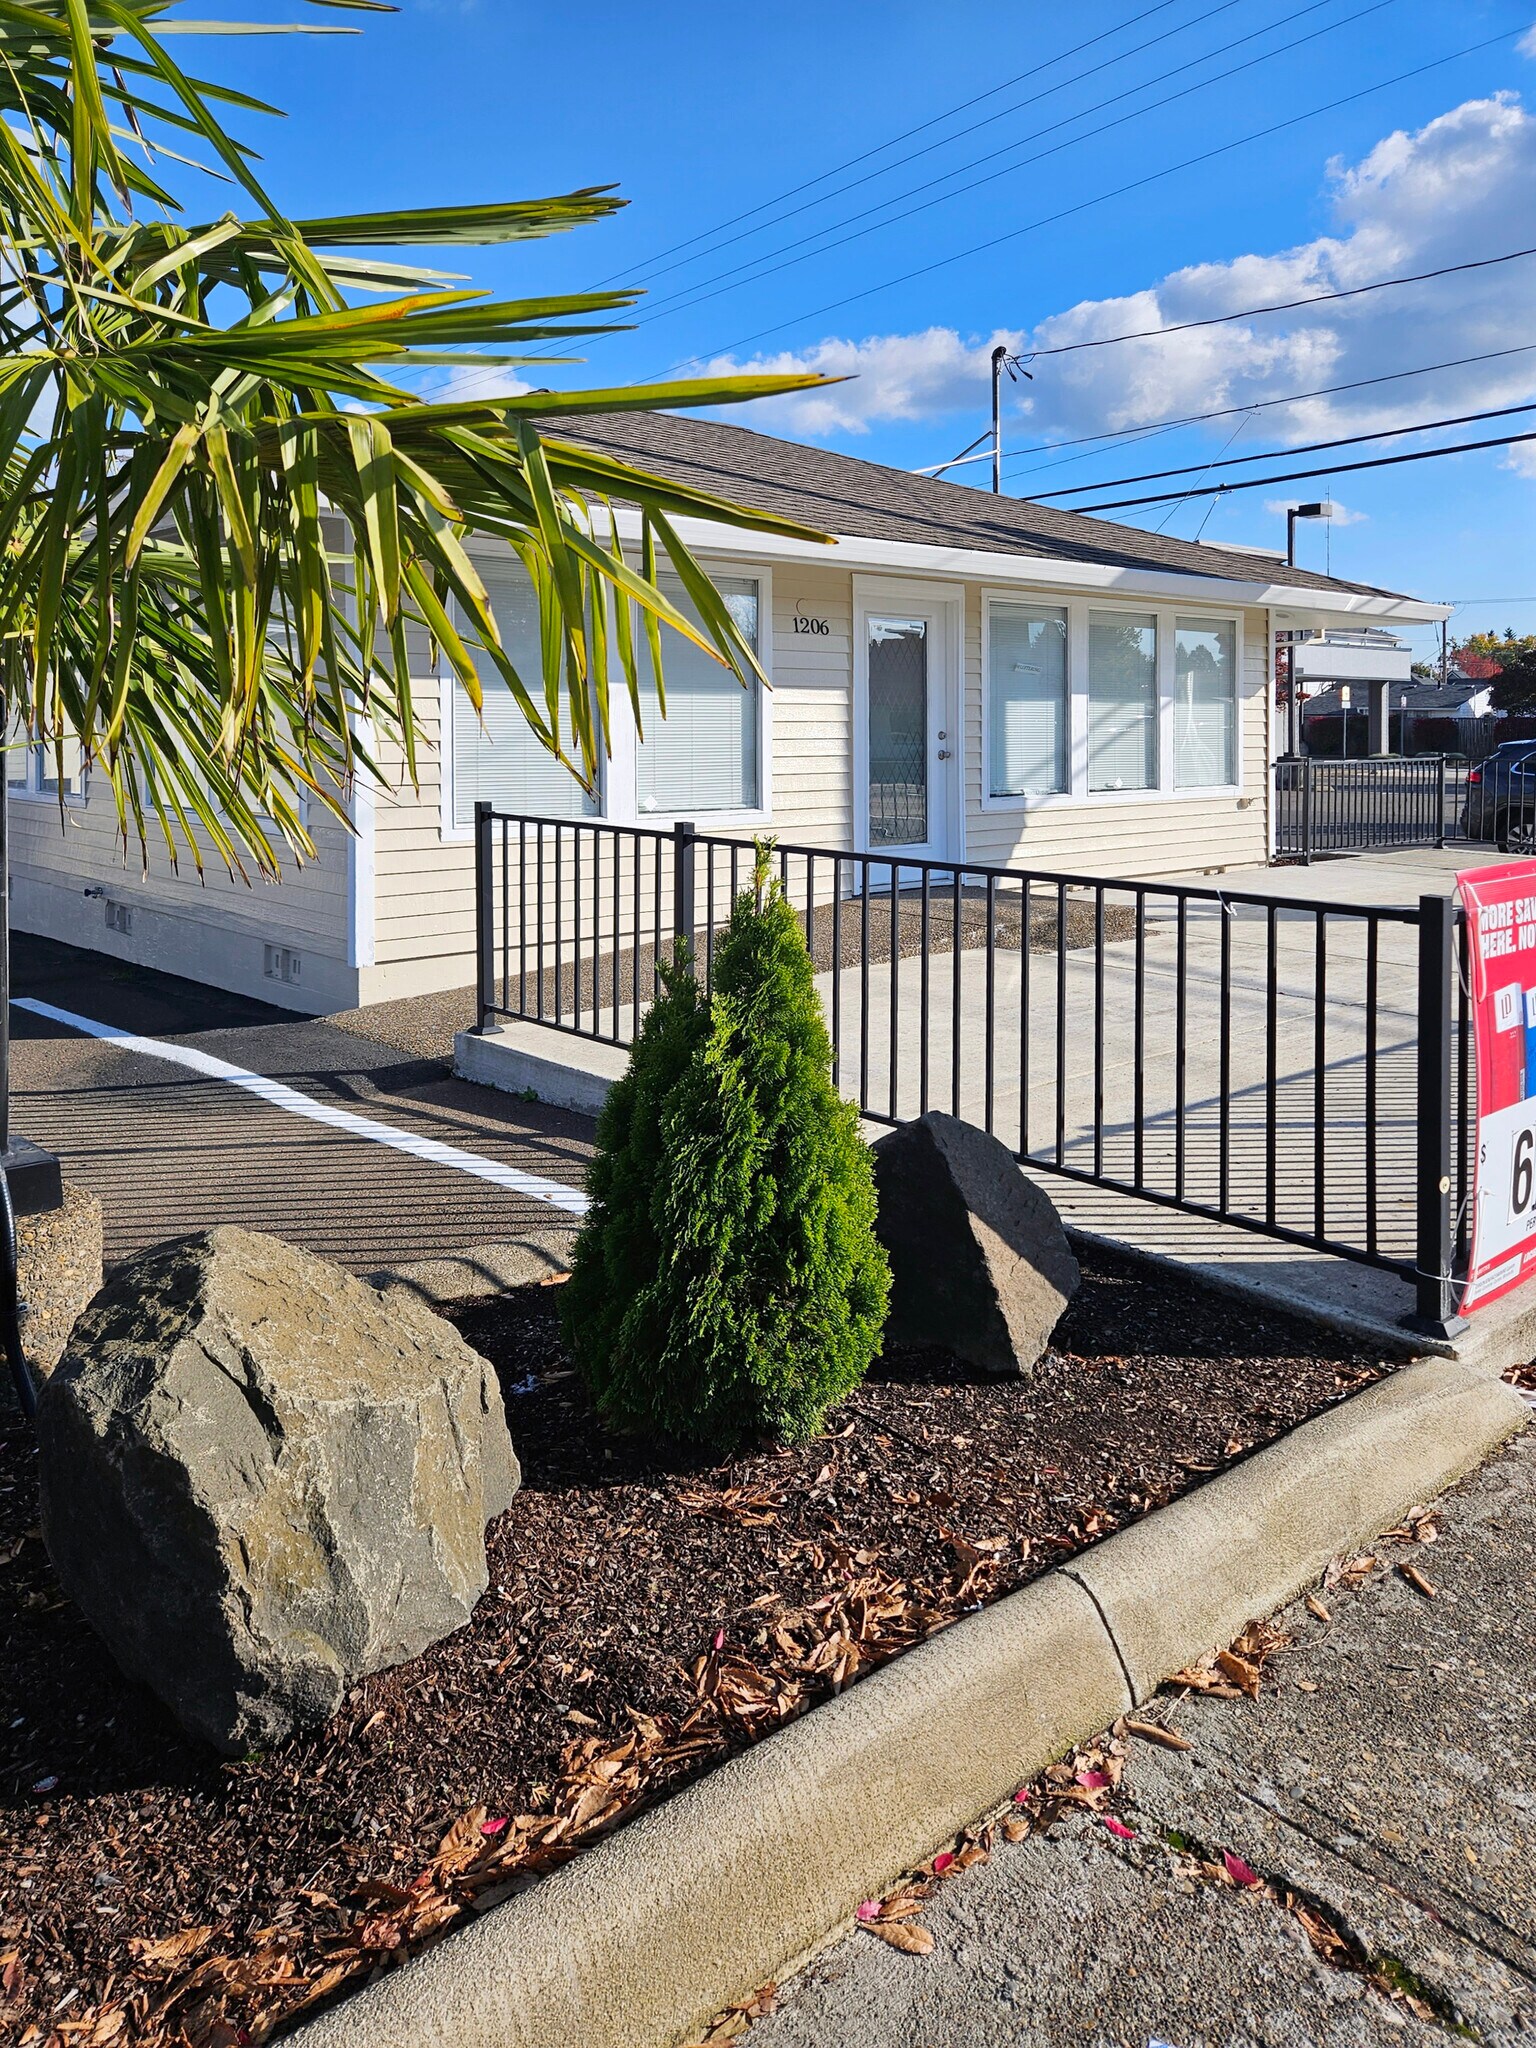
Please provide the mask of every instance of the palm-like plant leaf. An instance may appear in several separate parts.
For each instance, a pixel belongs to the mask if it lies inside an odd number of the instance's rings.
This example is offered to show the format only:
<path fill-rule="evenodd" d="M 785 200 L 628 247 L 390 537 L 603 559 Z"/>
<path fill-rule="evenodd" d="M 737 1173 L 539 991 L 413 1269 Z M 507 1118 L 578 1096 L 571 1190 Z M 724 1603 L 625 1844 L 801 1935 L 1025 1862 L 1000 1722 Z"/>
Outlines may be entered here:
<path fill-rule="evenodd" d="M 163 42 L 169 32 L 275 31 L 291 24 L 194 24 L 175 0 L 0 0 L 0 565 L 0 672 L 12 720 L 34 744 L 76 741 L 110 787 L 125 836 L 159 833 L 170 850 L 271 870 L 281 846 L 308 853 L 307 802 L 343 814 L 362 722 L 416 763 L 410 648 L 425 631 L 478 705 L 486 655 L 541 740 L 590 787 L 611 729 L 610 689 L 624 687 L 639 717 L 642 644 L 658 669 L 663 624 L 750 676 L 757 658 L 678 535 L 679 516 L 823 538 L 542 432 L 539 421 L 630 409 L 718 404 L 814 384 L 814 377 L 744 378 L 431 404 L 416 389 L 418 371 L 443 362 L 516 362 L 536 343 L 608 332 L 633 293 L 586 293 L 492 302 L 439 273 L 346 252 L 501 243 L 546 235 L 602 218 L 619 203 L 605 187 L 534 200 L 290 221 L 279 212 L 213 109 L 259 102 L 185 73 Z M 544 622 L 541 675 L 521 675 L 505 649 L 467 544 L 478 536 L 509 545 L 533 578 Z M 186 224 L 153 167 L 171 148 L 191 136 L 252 213 Z M 639 558 L 628 557 L 610 508 L 616 500 L 640 508 Z M 664 553 L 703 626 L 672 604 L 657 580 Z M 343 12 L 383 12 L 376 0 L 305 0 Z"/>

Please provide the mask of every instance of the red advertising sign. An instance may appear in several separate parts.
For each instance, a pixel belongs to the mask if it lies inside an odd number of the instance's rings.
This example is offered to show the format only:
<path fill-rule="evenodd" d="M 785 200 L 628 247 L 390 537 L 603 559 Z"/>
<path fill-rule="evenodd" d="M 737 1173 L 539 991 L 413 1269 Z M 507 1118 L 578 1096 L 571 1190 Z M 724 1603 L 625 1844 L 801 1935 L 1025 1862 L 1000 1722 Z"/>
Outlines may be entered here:
<path fill-rule="evenodd" d="M 1481 1306 L 1536 1274 L 1536 862 L 1522 860 L 1458 874 L 1457 881 L 1467 912 L 1470 995 L 1477 1061 L 1477 1139 L 1470 1261 L 1460 1311 Z"/>

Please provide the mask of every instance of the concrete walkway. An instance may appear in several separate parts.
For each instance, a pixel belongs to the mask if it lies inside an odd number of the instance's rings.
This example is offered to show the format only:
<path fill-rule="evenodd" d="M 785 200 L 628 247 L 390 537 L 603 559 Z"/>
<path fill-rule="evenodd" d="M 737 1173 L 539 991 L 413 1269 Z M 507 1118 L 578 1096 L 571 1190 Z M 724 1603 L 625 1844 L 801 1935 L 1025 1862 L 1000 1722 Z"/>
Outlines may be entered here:
<path fill-rule="evenodd" d="M 860 1931 L 847 1936 L 781 1992 L 780 2011 L 752 2027 L 749 2048 L 1150 2048 L 1359 2048 L 1452 2040 L 1451 2026 L 1496 2048 L 1525 2048 L 1536 2033 L 1536 1726 L 1530 1706 L 1536 1647 L 1536 1444 L 1529 1432 L 1444 1502 L 1442 1536 L 1433 1545 L 1383 1546 L 1381 1566 L 1358 1588 L 1328 1591 L 1326 1622 L 1300 1603 L 1279 1619 L 1297 1645 L 1270 1664 L 1258 1702 L 1162 1698 L 1154 1710 L 1193 1743 L 1183 1755 L 1133 1742 L 1127 1771 L 1129 1843 L 1084 1818 L 1017 1846 L 998 1843 L 988 1864 L 944 1884 L 923 1918 L 937 1942 L 932 1957 L 906 1957 Z M 1203 1878 L 1197 1865 L 1226 1851 L 1321 1912 L 1377 1976 L 1409 1990 L 1431 2017 L 1315 1953 L 1295 1915 L 1265 1897 Z M 1436 1590 L 1428 1599 L 1398 1575 L 1397 1561 L 1410 1560 Z"/>

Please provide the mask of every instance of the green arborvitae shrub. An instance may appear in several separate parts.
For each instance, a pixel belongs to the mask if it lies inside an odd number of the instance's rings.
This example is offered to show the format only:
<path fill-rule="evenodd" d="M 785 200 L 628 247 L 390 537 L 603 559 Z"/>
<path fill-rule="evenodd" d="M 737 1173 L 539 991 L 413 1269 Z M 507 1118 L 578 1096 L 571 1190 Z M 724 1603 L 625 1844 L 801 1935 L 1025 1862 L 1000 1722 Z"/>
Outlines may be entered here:
<path fill-rule="evenodd" d="M 573 1276 L 562 1297 L 567 1340 L 604 1416 L 617 1428 L 665 1434 L 720 1452 L 765 1439 L 795 1442 L 813 1434 L 828 1409 L 858 1384 L 879 1348 L 890 1286 L 888 1263 L 876 1238 L 873 1175 L 854 1109 L 832 1088 L 830 1045 L 799 920 L 767 873 L 767 850 L 760 848 L 756 891 L 740 896 L 716 956 L 714 994 L 707 1002 L 683 965 L 674 966 L 603 1112 L 588 1184 L 593 1203 L 576 1245 Z"/>

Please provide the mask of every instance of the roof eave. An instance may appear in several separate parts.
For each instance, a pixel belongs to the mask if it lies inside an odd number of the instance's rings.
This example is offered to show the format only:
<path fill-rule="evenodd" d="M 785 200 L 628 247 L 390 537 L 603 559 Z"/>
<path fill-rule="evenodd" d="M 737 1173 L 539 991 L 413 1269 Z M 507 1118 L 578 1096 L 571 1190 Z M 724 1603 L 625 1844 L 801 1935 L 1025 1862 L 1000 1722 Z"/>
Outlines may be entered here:
<path fill-rule="evenodd" d="M 1071 561 L 1048 555 L 1037 556 L 854 536 L 838 536 L 830 546 L 698 519 L 680 518 L 674 522 L 690 549 L 742 559 L 829 565 L 952 578 L 998 586 L 1048 587 L 1158 597 L 1187 593 L 1216 602 L 1283 611 L 1287 617 L 1278 624 L 1301 625 L 1311 619 L 1336 621 L 1342 618 L 1410 623 L 1434 623 L 1450 616 L 1451 607 L 1391 593 L 1309 588 L 1277 580 L 1214 576 L 1166 567 L 1147 568 Z M 620 532 L 638 531 L 639 515 L 619 507 Z"/>

